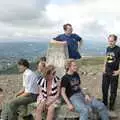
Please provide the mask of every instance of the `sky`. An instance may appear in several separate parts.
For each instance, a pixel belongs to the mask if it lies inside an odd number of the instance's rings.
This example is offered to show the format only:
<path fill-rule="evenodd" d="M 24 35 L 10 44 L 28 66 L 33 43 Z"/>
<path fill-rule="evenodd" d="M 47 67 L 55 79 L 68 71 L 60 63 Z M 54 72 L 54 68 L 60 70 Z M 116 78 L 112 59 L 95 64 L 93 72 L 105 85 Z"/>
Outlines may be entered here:
<path fill-rule="evenodd" d="M 50 40 L 57 35 L 62 33 L 64 32 L 62 28 L 63 24 L 68 23 L 72 24 L 74 32 L 80 35 L 83 39 L 88 40 L 104 41 L 107 37 L 108 35 L 113 33 L 119 36 L 120 36 L 120 32 L 119 34 L 120 28 L 120 9 L 119 4 L 120 6 L 120 0 L 5 0 L 1 0 L 0 3 L 0 42 L 3 41 L 20 41 L 24 40 L 28 41 L 35 40 L 41 41 Z"/>

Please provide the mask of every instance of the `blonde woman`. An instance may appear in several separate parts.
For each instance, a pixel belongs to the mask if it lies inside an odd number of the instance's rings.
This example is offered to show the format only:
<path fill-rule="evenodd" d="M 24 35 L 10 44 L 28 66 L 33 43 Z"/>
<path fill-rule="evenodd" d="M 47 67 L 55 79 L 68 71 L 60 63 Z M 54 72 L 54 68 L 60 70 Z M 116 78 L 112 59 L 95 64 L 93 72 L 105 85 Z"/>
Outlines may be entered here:
<path fill-rule="evenodd" d="M 36 112 L 36 120 L 42 120 L 42 112 L 46 112 L 47 110 L 47 116 L 46 120 L 53 120 L 54 116 L 55 108 L 56 108 L 58 103 L 59 103 L 59 99 L 60 87 L 60 81 L 58 77 L 56 75 L 56 71 L 54 66 L 52 65 L 47 65 L 49 66 L 45 67 L 43 74 L 43 78 L 42 76 L 38 81 L 39 88 L 39 92 L 38 101 L 37 99 L 38 106 Z"/>

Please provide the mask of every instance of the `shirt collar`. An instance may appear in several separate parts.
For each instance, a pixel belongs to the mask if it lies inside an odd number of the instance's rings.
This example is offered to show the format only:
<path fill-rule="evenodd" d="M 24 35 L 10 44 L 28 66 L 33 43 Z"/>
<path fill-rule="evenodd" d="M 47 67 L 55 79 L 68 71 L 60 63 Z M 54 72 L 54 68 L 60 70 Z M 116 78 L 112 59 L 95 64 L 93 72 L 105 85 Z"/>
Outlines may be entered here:
<path fill-rule="evenodd" d="M 30 69 L 27 68 L 24 72 L 23 74 L 24 74 L 28 73 Z"/>

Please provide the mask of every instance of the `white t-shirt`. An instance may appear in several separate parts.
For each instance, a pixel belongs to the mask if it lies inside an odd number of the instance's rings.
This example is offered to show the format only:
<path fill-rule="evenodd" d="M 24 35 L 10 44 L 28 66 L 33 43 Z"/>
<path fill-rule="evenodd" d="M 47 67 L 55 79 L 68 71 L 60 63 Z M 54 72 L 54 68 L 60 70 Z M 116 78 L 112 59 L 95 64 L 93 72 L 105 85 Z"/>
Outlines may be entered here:
<path fill-rule="evenodd" d="M 37 83 L 38 79 L 36 74 L 32 71 L 30 69 L 26 69 L 24 73 L 23 74 L 23 87 L 25 87 L 25 92 L 28 93 L 38 94 L 38 87 Z"/>

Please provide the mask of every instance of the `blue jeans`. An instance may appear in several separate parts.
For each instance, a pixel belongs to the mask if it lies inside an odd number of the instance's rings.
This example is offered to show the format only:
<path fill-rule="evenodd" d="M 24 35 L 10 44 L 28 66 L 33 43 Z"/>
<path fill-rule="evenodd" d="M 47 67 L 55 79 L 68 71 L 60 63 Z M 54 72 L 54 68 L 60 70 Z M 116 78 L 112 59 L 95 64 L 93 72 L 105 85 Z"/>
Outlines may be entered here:
<path fill-rule="evenodd" d="M 88 118 L 89 111 L 88 111 L 90 106 L 90 108 L 95 108 L 98 112 L 101 119 L 102 120 L 109 120 L 109 119 L 106 107 L 104 105 L 102 102 L 97 100 L 98 99 L 93 98 L 91 103 L 90 104 L 86 104 L 85 101 L 85 100 L 84 96 L 80 93 L 75 93 L 77 94 L 72 95 L 70 98 L 71 103 L 74 105 L 76 111 L 80 113 L 80 120 L 88 120 Z"/>

